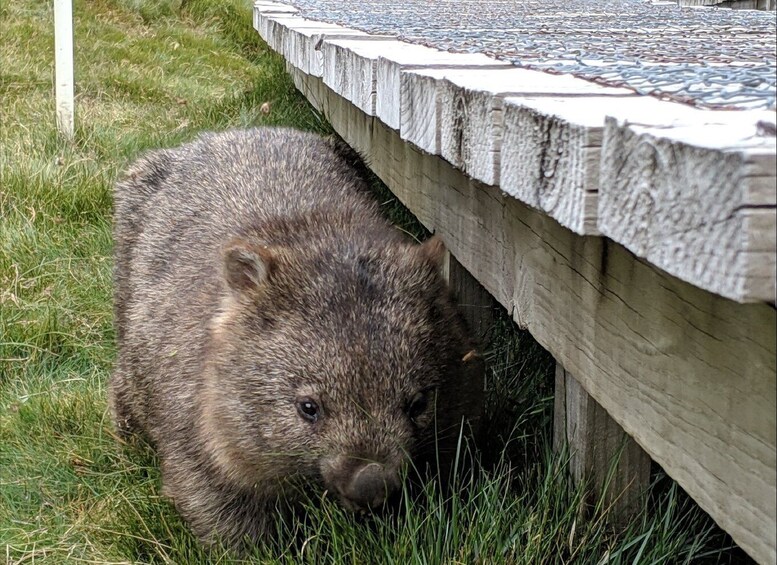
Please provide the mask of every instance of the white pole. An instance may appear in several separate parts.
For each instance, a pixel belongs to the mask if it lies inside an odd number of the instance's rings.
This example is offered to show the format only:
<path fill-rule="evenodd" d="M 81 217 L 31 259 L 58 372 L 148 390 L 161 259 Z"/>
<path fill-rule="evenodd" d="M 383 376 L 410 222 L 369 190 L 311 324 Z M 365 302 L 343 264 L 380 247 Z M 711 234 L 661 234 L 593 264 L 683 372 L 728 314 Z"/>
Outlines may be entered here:
<path fill-rule="evenodd" d="M 56 93 L 57 121 L 58 129 L 68 137 L 72 137 L 74 128 L 74 83 L 73 60 L 73 33 L 72 0 L 54 0 L 55 40 L 55 71 Z"/>

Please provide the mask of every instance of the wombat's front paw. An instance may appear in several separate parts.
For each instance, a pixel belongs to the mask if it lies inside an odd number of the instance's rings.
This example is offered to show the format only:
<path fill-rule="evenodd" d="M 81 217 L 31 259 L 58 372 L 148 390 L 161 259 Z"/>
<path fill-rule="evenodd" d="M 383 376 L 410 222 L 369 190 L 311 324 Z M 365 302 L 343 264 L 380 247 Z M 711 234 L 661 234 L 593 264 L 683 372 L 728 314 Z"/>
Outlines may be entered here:
<path fill-rule="evenodd" d="M 248 551 L 258 543 L 267 542 L 274 531 L 272 525 L 279 509 L 278 500 L 271 501 L 243 490 L 233 490 L 209 479 L 194 467 L 186 467 L 191 463 L 186 463 L 176 471 L 175 478 L 165 477 L 165 466 L 168 470 L 176 465 L 163 465 L 163 495 L 170 499 L 178 511 L 187 522 L 195 536 L 206 547 L 226 546 L 240 553 Z M 184 481 L 178 480 L 183 476 L 189 477 Z"/>
<path fill-rule="evenodd" d="M 127 437 L 135 434 L 137 430 L 137 426 L 135 426 L 131 418 L 127 416 L 120 418 L 116 418 L 114 415 L 114 422 L 117 433 L 122 437 Z"/>
<path fill-rule="evenodd" d="M 108 391 L 108 405 L 116 430 L 120 436 L 125 437 L 139 432 L 140 430 L 132 413 L 129 395 L 126 389 L 126 381 L 117 370 L 113 375 L 109 384 Z"/>

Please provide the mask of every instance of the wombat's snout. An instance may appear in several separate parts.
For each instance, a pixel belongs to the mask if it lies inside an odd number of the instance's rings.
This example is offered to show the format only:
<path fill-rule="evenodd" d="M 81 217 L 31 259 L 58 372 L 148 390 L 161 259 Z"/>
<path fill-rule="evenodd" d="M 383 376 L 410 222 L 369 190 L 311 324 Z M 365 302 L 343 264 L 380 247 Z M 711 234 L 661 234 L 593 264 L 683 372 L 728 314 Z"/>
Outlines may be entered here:
<path fill-rule="evenodd" d="M 374 462 L 365 465 L 355 471 L 340 493 L 347 503 L 360 510 L 373 509 L 380 507 L 394 494 L 398 492 L 400 486 L 398 477 L 396 473 L 380 464 Z"/>

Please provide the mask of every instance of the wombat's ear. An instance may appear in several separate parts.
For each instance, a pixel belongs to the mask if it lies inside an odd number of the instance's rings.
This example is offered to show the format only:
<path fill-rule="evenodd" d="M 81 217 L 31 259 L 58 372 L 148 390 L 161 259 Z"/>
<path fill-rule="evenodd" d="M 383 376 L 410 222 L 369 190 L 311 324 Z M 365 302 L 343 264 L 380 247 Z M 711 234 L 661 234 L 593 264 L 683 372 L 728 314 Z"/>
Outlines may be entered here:
<path fill-rule="evenodd" d="M 435 235 L 422 243 L 418 248 L 419 255 L 439 269 L 442 269 L 446 253 L 446 248 L 442 240 L 439 236 Z"/>
<path fill-rule="evenodd" d="M 224 250 L 224 276 L 230 288 L 236 293 L 240 295 L 254 292 L 265 284 L 271 273 L 274 263 L 273 253 L 268 247 L 249 243 L 240 239 L 235 239 Z"/>

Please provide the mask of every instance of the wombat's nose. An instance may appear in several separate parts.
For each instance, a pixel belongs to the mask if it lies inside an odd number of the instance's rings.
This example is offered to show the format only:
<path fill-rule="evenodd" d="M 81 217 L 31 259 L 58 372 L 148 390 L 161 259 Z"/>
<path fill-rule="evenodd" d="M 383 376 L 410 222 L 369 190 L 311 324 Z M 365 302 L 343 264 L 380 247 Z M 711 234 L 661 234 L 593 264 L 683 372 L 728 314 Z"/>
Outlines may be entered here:
<path fill-rule="evenodd" d="M 378 463 L 369 463 L 356 471 L 342 494 L 355 505 L 363 509 L 380 507 L 398 488 L 398 480 L 395 475 Z"/>

